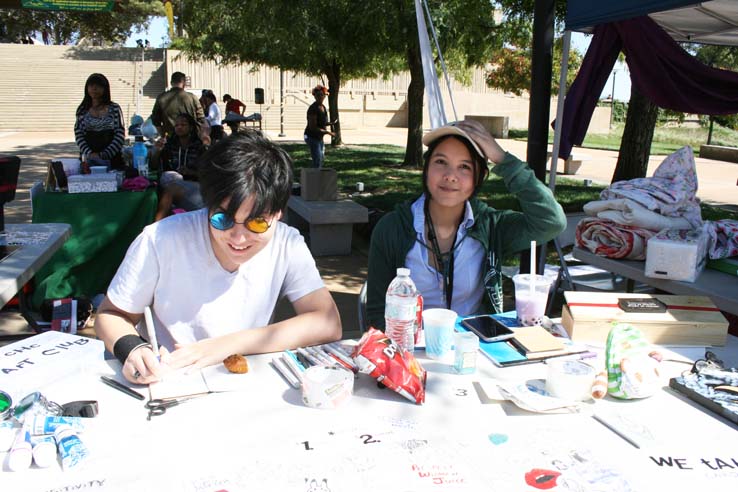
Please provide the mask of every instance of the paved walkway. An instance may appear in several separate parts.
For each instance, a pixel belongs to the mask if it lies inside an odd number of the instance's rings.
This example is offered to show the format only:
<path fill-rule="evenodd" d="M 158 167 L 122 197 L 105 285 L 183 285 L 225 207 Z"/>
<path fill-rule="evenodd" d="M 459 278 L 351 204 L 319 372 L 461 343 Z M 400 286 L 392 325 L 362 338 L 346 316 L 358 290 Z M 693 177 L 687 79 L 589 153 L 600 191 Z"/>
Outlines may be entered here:
<path fill-rule="evenodd" d="M 29 189 L 34 183 L 45 179 L 47 163 L 54 157 L 74 156 L 77 152 L 71 132 L 0 132 L 0 154 L 15 154 L 22 158 L 21 172 L 16 199 L 5 207 L 6 223 L 30 222 L 31 212 Z M 357 295 L 366 276 L 367 246 L 361 238 L 355 237 L 354 248 L 350 256 L 319 257 L 316 261 L 326 283 L 339 306 L 347 335 L 356 334 L 358 327 L 356 317 Z M 696 158 L 699 183 L 698 197 L 706 202 L 738 208 L 738 164 Z M 617 152 L 585 149 L 581 153 L 592 157 L 583 163 L 577 175 L 572 177 L 578 179 L 590 179 L 594 182 L 606 185 L 610 182 L 617 158 Z M 361 144 L 390 144 L 405 146 L 407 130 L 399 128 L 368 128 L 343 131 L 344 143 L 348 145 Z M 500 140 L 502 147 L 519 156 L 526 156 L 526 142 L 512 140 Z M 302 131 L 294 131 L 281 138 L 274 133 L 269 136 L 278 141 L 302 141 Z M 650 176 L 664 157 L 657 156 L 650 159 L 648 174 Z M 280 306 L 277 316 L 287 316 L 292 308 L 288 306 Z"/>

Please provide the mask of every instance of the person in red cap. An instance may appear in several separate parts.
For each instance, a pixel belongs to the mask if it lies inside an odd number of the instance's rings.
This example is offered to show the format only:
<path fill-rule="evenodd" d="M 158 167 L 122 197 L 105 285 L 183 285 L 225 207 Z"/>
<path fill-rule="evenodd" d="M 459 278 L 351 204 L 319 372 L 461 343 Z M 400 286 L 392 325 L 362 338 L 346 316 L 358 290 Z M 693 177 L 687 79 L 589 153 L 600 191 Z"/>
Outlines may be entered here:
<path fill-rule="evenodd" d="M 309 146 L 314 168 L 321 168 L 324 160 L 324 145 L 323 138 L 326 134 L 334 136 L 334 133 L 329 129 L 328 116 L 326 107 L 322 104 L 328 94 L 328 89 L 322 85 L 318 84 L 312 91 L 315 102 L 308 108 L 307 115 L 307 124 L 304 134 L 304 140 Z"/>

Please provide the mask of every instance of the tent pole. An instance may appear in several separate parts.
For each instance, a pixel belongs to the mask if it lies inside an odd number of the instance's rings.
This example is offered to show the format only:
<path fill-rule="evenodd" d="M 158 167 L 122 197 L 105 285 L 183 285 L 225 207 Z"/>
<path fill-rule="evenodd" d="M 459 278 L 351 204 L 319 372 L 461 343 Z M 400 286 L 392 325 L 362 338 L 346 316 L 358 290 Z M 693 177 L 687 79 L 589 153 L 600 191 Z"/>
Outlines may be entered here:
<path fill-rule="evenodd" d="M 568 59 L 571 39 L 571 31 L 568 30 L 564 32 L 561 64 L 559 86 L 556 115 L 554 127 L 554 139 L 551 157 L 551 161 L 549 179 L 549 188 L 553 191 L 555 187 L 556 176 L 562 128 L 561 130 L 565 99 L 567 90 Z"/>

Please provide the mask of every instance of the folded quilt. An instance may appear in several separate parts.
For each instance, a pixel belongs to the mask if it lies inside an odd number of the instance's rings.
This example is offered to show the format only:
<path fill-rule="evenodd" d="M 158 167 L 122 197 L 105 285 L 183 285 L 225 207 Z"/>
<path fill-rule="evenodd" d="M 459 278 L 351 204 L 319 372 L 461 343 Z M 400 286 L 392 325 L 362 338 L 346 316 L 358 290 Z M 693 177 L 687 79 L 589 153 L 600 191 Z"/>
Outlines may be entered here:
<path fill-rule="evenodd" d="M 705 229 L 710 237 L 709 256 L 710 259 L 718 259 L 730 257 L 738 255 L 738 221 L 734 220 L 725 219 L 716 221 L 708 221 L 705 225 Z"/>
<path fill-rule="evenodd" d="M 610 220 L 590 217 L 586 217 L 580 221 L 576 229 L 576 242 L 577 246 L 584 248 L 600 256 L 618 259 L 645 260 L 646 256 L 646 247 L 648 239 L 656 233 L 640 227 L 619 224 Z"/>
<path fill-rule="evenodd" d="M 691 223 L 682 217 L 668 217 L 647 209 L 638 203 L 628 198 L 592 201 L 584 205 L 583 209 L 586 214 L 592 216 L 613 221 L 619 224 L 633 226 L 655 231 L 659 231 L 663 229 L 692 229 Z"/>
<path fill-rule="evenodd" d="M 689 222 L 692 228 L 698 228 L 702 226 L 701 212 L 696 193 L 698 187 L 696 169 L 693 152 L 689 146 L 685 146 L 664 159 L 651 177 L 616 182 L 601 192 L 600 199 L 605 200 L 628 198 L 650 210 L 657 212 L 668 217 L 683 217 Z"/>

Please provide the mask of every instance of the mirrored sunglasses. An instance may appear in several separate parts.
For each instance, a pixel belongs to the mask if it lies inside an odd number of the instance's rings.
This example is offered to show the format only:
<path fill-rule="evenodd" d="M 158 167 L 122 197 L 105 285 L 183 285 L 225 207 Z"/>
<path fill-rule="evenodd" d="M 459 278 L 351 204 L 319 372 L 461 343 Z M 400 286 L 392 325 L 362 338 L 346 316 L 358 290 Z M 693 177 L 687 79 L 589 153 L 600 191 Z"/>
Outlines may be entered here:
<path fill-rule="evenodd" d="M 209 219 L 211 226 L 218 230 L 223 231 L 230 229 L 237 223 L 233 217 L 223 212 L 215 212 Z M 259 234 L 266 232 L 272 224 L 262 217 L 255 217 L 238 224 L 244 225 L 251 232 Z"/>

